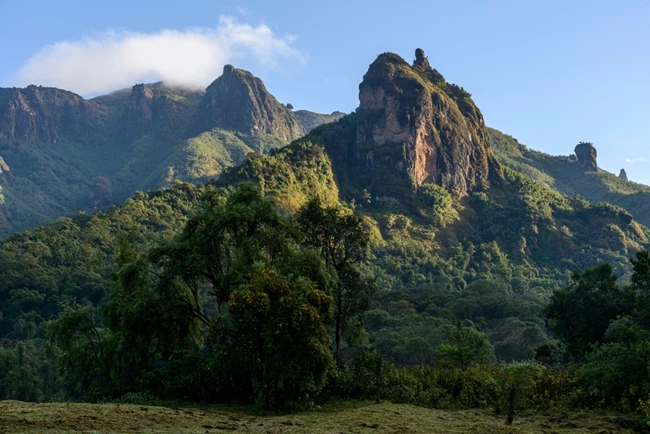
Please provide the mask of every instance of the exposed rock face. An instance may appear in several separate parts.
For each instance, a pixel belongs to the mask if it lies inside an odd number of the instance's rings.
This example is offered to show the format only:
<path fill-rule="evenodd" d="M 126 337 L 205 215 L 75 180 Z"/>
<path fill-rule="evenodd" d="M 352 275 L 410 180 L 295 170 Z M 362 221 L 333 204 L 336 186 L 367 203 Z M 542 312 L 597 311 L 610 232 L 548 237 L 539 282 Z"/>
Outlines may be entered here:
<path fill-rule="evenodd" d="M 140 84 L 133 86 L 131 93 L 125 105 L 124 111 L 120 119 L 119 129 L 122 139 L 130 143 L 151 132 L 156 129 L 162 129 L 173 136 L 179 136 L 184 131 L 191 119 L 192 114 L 189 109 L 194 108 L 202 94 L 201 92 L 169 87 L 160 82 L 153 84 Z"/>
<path fill-rule="evenodd" d="M 490 176 L 501 171 L 488 146 L 488 136 L 482 115 L 471 99 L 470 95 L 458 86 L 446 83 L 441 75 L 431 68 L 422 50 L 418 49 L 413 67 L 396 54 L 384 53 L 373 62 L 360 85 L 358 117 L 355 157 L 364 162 L 371 172 L 369 189 L 374 196 L 395 196 L 399 188 L 393 188 L 400 183 L 416 188 L 425 183 L 436 183 L 460 195 L 487 185 Z"/>
<path fill-rule="evenodd" d="M 622 180 L 627 181 L 629 180 L 626 172 L 625 169 L 621 169 L 620 174 L 619 172 L 618 178 Z"/>
<path fill-rule="evenodd" d="M 71 92 L 53 88 L 38 87 L 33 85 L 23 89 L 0 89 L 0 141 L 18 140 L 32 142 L 54 143 L 63 137 L 86 138 L 92 138 L 101 127 L 100 119 L 103 113 L 102 107 Z"/>
<path fill-rule="evenodd" d="M 93 179 L 88 187 L 89 204 L 94 208 L 102 207 L 110 205 L 112 202 L 112 189 L 110 181 L 104 177 L 98 177 Z"/>
<path fill-rule="evenodd" d="M 6 186 L 4 187 L 11 185 L 13 182 L 13 177 L 10 171 L 10 169 L 8 165 L 7 165 L 2 157 L 0 157 L 0 186 Z"/>
<path fill-rule="evenodd" d="M 193 133 L 196 134 L 216 128 L 230 129 L 255 136 L 262 134 L 272 134 L 288 141 L 304 135 L 304 129 L 292 111 L 277 101 L 267 90 L 261 80 L 246 71 L 237 69 L 230 65 L 225 65 L 222 76 L 218 78 L 208 87 L 199 107 L 194 123 Z"/>
<path fill-rule="evenodd" d="M 575 148 L 575 154 L 577 158 L 578 163 L 587 171 L 598 171 L 597 158 L 597 152 L 595 148 L 592 143 L 586 142 L 580 142 Z"/>

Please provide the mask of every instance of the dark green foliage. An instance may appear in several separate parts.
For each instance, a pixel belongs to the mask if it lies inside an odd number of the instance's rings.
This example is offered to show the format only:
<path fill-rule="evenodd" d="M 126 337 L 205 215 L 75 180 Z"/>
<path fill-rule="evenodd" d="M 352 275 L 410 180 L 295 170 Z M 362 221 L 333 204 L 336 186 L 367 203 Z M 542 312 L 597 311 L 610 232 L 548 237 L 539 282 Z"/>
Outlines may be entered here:
<path fill-rule="evenodd" d="M 239 287 L 231 294 L 228 304 L 228 315 L 213 325 L 220 358 L 234 373 L 232 380 L 236 389 L 251 389 L 255 395 L 256 400 L 266 408 L 278 408 L 311 401 L 325 385 L 326 375 L 332 364 L 326 320 L 330 313 L 332 299 L 306 279 L 300 278 L 292 282 L 284 279 L 274 270 L 260 268 L 256 270 L 250 283 Z"/>
<path fill-rule="evenodd" d="M 12 346 L 0 346 L 0 399 L 4 400 L 9 399 L 27 401 L 41 401 L 46 399 L 63 398 L 62 389 L 63 383 L 58 374 L 57 363 L 58 350 L 41 339 L 35 339 L 19 342 Z"/>
<path fill-rule="evenodd" d="M 116 260 L 118 267 L 113 290 L 102 307 L 102 322 L 94 320 L 91 308 L 68 308 L 53 324 L 52 339 L 62 350 L 61 362 L 71 385 L 87 398 L 118 397 L 126 393 L 155 393 L 171 399 L 187 396 L 197 399 L 254 401 L 269 409 L 309 403 L 322 387 L 332 361 L 327 327 L 332 301 L 326 294 L 331 291 L 335 277 L 313 250 L 300 248 L 292 220 L 279 214 L 272 201 L 251 185 L 243 184 L 231 193 L 209 190 L 202 197 L 198 209 L 178 235 L 140 255 L 125 241 L 119 243 Z M 190 367 L 214 380 L 211 387 L 200 385 L 201 378 L 183 371 Z M 217 373 L 210 373 L 215 366 L 219 367 Z"/>
<path fill-rule="evenodd" d="M 152 242 L 171 235 L 182 224 L 204 190 L 187 184 L 180 184 L 174 188 L 144 195 L 139 193 L 120 207 L 113 208 L 106 213 L 98 212 L 92 215 L 81 213 L 75 219 L 61 218 L 55 224 L 41 228 L 35 231 L 18 234 L 2 242 L 0 250 L 0 314 L 3 320 L 0 324 L 0 337 L 13 339 L 25 339 L 35 336 L 44 337 L 43 322 L 61 311 L 61 303 L 97 304 L 104 299 L 111 286 L 111 276 L 114 270 L 118 240 L 126 239 L 139 250 L 146 249 Z"/>
<path fill-rule="evenodd" d="M 546 314 L 549 319 L 551 329 L 567 346 L 567 351 L 572 355 L 581 359 L 590 350 L 590 346 L 603 342 L 607 330 L 611 321 L 618 317 L 631 311 L 633 304 L 633 298 L 632 293 L 619 289 L 612 268 L 609 264 L 601 264 L 582 273 L 576 271 L 572 276 L 572 285 L 561 290 L 555 291 L 546 310 Z"/>
<path fill-rule="evenodd" d="M 336 278 L 332 295 L 334 302 L 334 356 L 338 360 L 342 337 L 351 325 L 362 326 L 363 315 L 369 308 L 371 295 L 374 291 L 374 284 L 361 275 L 359 268 L 367 256 L 369 237 L 359 216 L 339 206 L 324 207 L 319 199 L 313 199 L 306 204 L 297 215 L 297 220 L 305 244 L 315 248 L 323 259 L 327 268 L 331 270 Z"/>

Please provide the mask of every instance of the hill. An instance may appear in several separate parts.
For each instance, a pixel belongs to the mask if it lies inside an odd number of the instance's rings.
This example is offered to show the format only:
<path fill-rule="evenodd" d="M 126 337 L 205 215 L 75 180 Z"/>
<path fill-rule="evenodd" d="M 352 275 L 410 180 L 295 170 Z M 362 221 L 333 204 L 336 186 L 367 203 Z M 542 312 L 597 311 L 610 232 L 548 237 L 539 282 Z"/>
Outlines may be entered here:
<path fill-rule="evenodd" d="M 514 138 L 497 130 L 489 128 L 490 143 L 498 160 L 504 165 L 518 172 L 571 197 L 578 195 L 593 203 L 606 202 L 624 208 L 640 222 L 646 226 L 650 225 L 650 187 L 645 185 L 629 181 L 623 168 L 621 177 L 598 168 L 595 151 L 592 145 L 593 156 L 588 166 L 584 165 L 576 154 L 565 156 L 553 156 L 529 149 Z"/>
<path fill-rule="evenodd" d="M 607 262 L 614 268 L 598 268 L 616 296 L 616 279 L 634 277 L 629 257 L 650 247 L 650 231 L 623 208 L 560 194 L 539 169 L 524 175 L 499 162 L 498 151 L 470 94 L 432 69 L 421 49 L 411 64 L 393 53 L 382 53 L 370 66 L 359 87 L 360 104 L 358 110 L 268 153 L 243 153 L 239 140 L 251 149 L 268 150 L 264 135 L 213 129 L 196 137 L 178 137 L 189 150 L 239 153 L 241 165 L 212 169 L 222 171 L 220 178 L 198 185 L 178 181 L 163 189 L 133 195 L 123 205 L 59 220 L 36 230 L 17 233 L 0 243 L 0 385 L 0 398 L 34 400 L 65 396 L 90 399 L 118 398 L 132 393 L 213 402 L 256 402 L 269 408 L 340 398 L 386 398 L 435 407 L 477 408 L 492 405 L 503 411 L 501 399 L 512 391 L 520 368 L 534 376 L 530 390 L 542 390 L 521 408 L 549 408 L 556 404 L 606 406 L 611 395 L 579 384 L 575 372 L 528 364 L 495 364 L 532 359 L 540 348 L 558 352 L 556 336 L 549 332 L 545 309 L 556 294 L 576 287 L 576 271 Z M 594 149 L 584 144 L 577 159 L 582 170 L 598 174 Z M 617 409 L 634 412 L 644 389 L 626 389 Z M 113 118 L 145 133 L 136 144 L 166 125 L 132 122 L 133 116 Z M 209 176 L 182 160 L 186 154 L 165 156 L 196 181 Z M 147 108 L 157 93 L 137 88 L 134 109 Z M 102 198 L 107 184 L 99 179 L 92 200 Z M 628 336 L 625 321 L 612 331 Z M 180 102 L 204 100 L 204 96 L 192 94 Z M 57 363 L 65 368 L 66 376 L 57 376 Z M 119 94 L 107 97 L 114 102 L 127 96 Z M 632 292 L 621 291 L 622 304 Z M 275 128 L 273 123 L 254 123 L 250 124 Z M 282 378 L 274 383 L 268 371 Z"/>
<path fill-rule="evenodd" d="M 626 211 L 606 203 L 595 205 L 581 199 L 565 197 L 550 187 L 500 165 L 493 156 L 480 113 L 469 97 L 417 59 L 413 67 L 395 55 L 380 55 L 361 85 L 362 104 L 358 111 L 333 123 L 316 128 L 311 134 L 267 155 L 248 154 L 241 165 L 227 170 L 215 185 L 223 195 L 239 182 L 256 182 L 284 213 L 295 213 L 310 197 L 317 196 L 331 205 L 345 200 L 362 215 L 370 235 L 373 254 L 365 269 L 380 288 L 366 322 L 371 345 L 404 364 L 434 359 L 436 347 L 446 340 L 446 328 L 457 320 L 468 320 L 492 339 L 497 359 L 525 359 L 536 346 L 547 341 L 541 310 L 551 291 L 568 284 L 570 270 L 586 268 L 605 260 L 612 263 L 620 276 L 630 271 L 629 256 L 648 246 L 649 232 Z M 53 225 L 14 235 L 0 244 L 0 298 L 4 320 L 0 325 L 3 337 L 16 340 L 45 335 L 46 320 L 59 312 L 61 302 L 99 303 L 110 291 L 119 241 L 127 239 L 141 252 L 180 229 L 206 189 L 216 188 L 211 185 L 197 187 L 181 183 L 175 187 L 136 196 L 109 210 L 60 219 Z M 214 130 L 185 143 L 200 148 L 203 140 L 236 143 L 238 135 Z M 385 125 L 386 119 L 404 127 L 390 141 L 372 122 Z M 364 101 L 369 91 L 390 95 L 392 89 L 404 99 L 383 98 L 368 107 Z M 462 137 L 469 137 L 468 124 L 476 147 L 468 154 L 468 142 L 454 140 L 456 129 Z M 413 94 L 397 92 L 400 86 L 413 86 Z M 374 74 L 384 71 L 403 71 L 382 77 Z M 409 117 L 398 115 L 405 107 L 412 111 Z M 375 131 L 373 136 L 364 136 L 360 131 Z M 526 340 L 516 337 L 529 329 Z M 430 336 L 424 345 L 421 334 Z M 439 113 L 456 113 L 442 118 Z"/>
<path fill-rule="evenodd" d="M 163 83 L 143 84 L 87 100 L 73 93 L 58 89 L 30 86 L 24 89 L 0 89 L 0 189 L 4 199 L 0 206 L 0 237 L 51 222 L 61 215 L 69 215 L 82 210 L 102 209 L 114 203 L 121 203 L 137 190 L 145 191 L 169 185 L 177 180 L 199 182 L 216 177 L 226 168 L 240 163 L 248 152 L 264 153 L 286 144 L 317 124 L 335 119 L 337 115 L 322 115 L 306 111 L 296 114 L 276 100 L 266 89 L 260 79 L 247 72 L 228 65 L 221 76 L 204 91 L 171 87 Z M 301 125 L 300 116 L 308 123 Z"/>

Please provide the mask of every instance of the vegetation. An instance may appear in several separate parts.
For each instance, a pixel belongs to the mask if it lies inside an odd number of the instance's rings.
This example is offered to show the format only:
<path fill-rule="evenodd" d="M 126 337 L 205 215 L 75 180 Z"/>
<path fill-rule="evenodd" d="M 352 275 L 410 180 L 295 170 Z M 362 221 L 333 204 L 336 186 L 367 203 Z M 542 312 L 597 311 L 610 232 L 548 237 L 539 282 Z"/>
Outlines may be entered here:
<path fill-rule="evenodd" d="M 646 226 L 650 225 L 650 187 L 622 179 L 615 175 L 601 170 L 597 171 L 587 170 L 579 163 L 575 156 L 553 156 L 529 149 L 510 136 L 490 128 L 489 133 L 491 146 L 498 160 L 504 165 L 526 176 L 543 183 L 556 190 L 571 197 L 580 196 L 593 203 L 606 202 L 620 207 L 626 210 L 640 222 Z"/>
<path fill-rule="evenodd" d="M 174 181 L 205 182 L 218 176 L 224 169 L 240 164 L 250 152 L 266 154 L 301 134 L 303 129 L 296 115 L 280 104 L 268 93 L 259 79 L 244 71 L 235 70 L 247 92 L 231 95 L 222 92 L 217 103 L 199 91 L 168 87 L 162 83 L 138 85 L 87 101 L 75 94 L 57 89 L 32 86 L 25 89 L 0 89 L 0 142 L 0 239 L 13 233 L 53 222 L 62 215 L 70 216 L 81 210 L 89 212 L 123 202 L 137 191 L 146 191 L 172 185 Z M 223 120 L 234 106 L 242 108 L 240 116 L 252 117 L 252 123 L 270 124 L 268 130 L 255 130 L 251 124 L 243 125 Z M 305 112 L 310 128 L 341 116 Z M 99 199 L 96 193 L 97 179 L 107 180 L 109 188 Z M 196 118 L 208 112 L 213 114 L 206 119 Z M 287 123 L 283 128 L 279 118 L 285 119 Z M 229 110 L 217 109 L 225 105 Z"/>
<path fill-rule="evenodd" d="M 214 408 L 210 407 L 170 408 L 127 404 L 34 404 L 11 401 L 0 403 L 0 430 L 6 432 L 58 433 L 62 431 L 75 432 L 95 432 L 120 433 L 124 432 L 202 434 L 206 432 L 232 431 L 250 434 L 277 432 L 297 434 L 326 433 L 334 429 L 338 432 L 367 432 L 384 433 L 407 432 L 415 434 L 506 433 L 536 434 L 547 431 L 582 434 L 594 432 L 623 433 L 633 433 L 634 421 L 624 417 L 606 416 L 594 413 L 582 413 L 569 416 L 557 413 L 549 416 L 531 415 L 515 421 L 513 427 L 505 427 L 501 417 L 484 411 L 449 411 L 429 409 L 402 404 L 377 404 L 361 403 L 327 407 L 321 410 L 282 416 L 251 414 L 244 412 L 237 408 Z"/>
<path fill-rule="evenodd" d="M 625 412 L 646 424 L 650 405 L 650 253 L 650 231 L 623 207 L 560 194 L 552 174 L 530 164 L 527 151 L 507 137 L 492 135 L 498 153 L 508 156 L 502 169 L 485 147 L 490 173 L 457 189 L 442 182 L 411 183 L 395 162 L 409 163 L 404 147 L 358 142 L 360 128 L 373 124 L 373 111 L 346 116 L 281 149 L 277 137 L 214 129 L 165 143 L 166 126 L 128 115 L 111 121 L 133 126 L 118 134 L 137 137 L 131 148 L 144 156 L 158 145 L 169 151 L 147 161 L 148 183 L 169 187 L 146 194 L 138 192 L 123 205 L 59 220 L 35 231 L 15 234 L 0 243 L 0 398 L 37 401 L 56 400 L 150 404 L 170 401 L 187 404 L 253 405 L 262 411 L 306 410 L 343 401 L 381 400 L 441 409 L 490 409 L 502 423 L 517 425 L 525 413 L 590 409 Z M 422 88 L 451 104 L 458 119 L 480 115 L 463 88 L 446 84 L 420 51 L 413 67 L 389 54 L 380 57 L 365 79 L 372 84 L 393 67 L 407 107 Z M 134 186 L 136 165 L 126 165 L 112 175 L 94 177 L 90 184 L 90 200 L 102 206 Z M 132 91 L 135 97 L 159 102 L 168 113 L 197 101 L 197 95 L 174 95 L 142 86 Z M 10 164 L 0 172 L 2 185 L 19 185 L 22 167 L 15 171 Z M 179 182 L 177 176 L 203 182 L 222 170 L 222 176 L 201 186 Z M 111 107 L 119 106 L 128 95 L 118 94 L 100 100 Z M 391 163 L 373 165 L 358 156 L 372 148 L 372 159 Z M 481 127 L 472 140 L 483 141 Z M 451 162 L 440 157 L 446 171 Z M 183 143 L 180 151 L 170 143 Z"/>

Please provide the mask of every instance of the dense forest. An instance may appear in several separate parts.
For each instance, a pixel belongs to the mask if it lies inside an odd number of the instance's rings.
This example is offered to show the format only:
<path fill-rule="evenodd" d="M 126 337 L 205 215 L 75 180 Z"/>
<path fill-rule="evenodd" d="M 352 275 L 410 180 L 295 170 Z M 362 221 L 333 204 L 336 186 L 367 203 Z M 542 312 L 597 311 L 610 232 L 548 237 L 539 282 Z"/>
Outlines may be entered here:
<path fill-rule="evenodd" d="M 522 410 L 595 409 L 622 412 L 650 419 L 650 253 L 650 233 L 641 210 L 562 191 L 562 180 L 513 139 L 487 127 L 467 90 L 447 82 L 418 49 L 412 65 L 393 53 L 380 54 L 360 84 L 360 109 L 299 137 L 299 116 L 280 104 L 272 105 L 285 122 L 259 121 L 269 129 L 258 136 L 241 132 L 250 126 L 242 114 L 232 126 L 219 105 L 197 115 L 187 125 L 207 131 L 182 140 L 184 153 L 191 148 L 203 156 L 196 165 L 181 152 L 178 165 L 194 184 L 169 176 L 162 189 L 135 193 L 121 205 L 101 206 L 0 241 L 0 398 L 30 401 L 76 401 L 156 404 L 165 402 L 246 404 L 273 411 L 305 410 L 329 401 L 382 400 L 448 409 L 491 407 L 509 424 Z M 248 73 L 233 69 L 224 72 L 255 101 L 263 84 Z M 579 179 L 609 178 L 576 158 L 566 160 Z M 226 85 L 217 81 L 205 93 L 217 96 Z M 147 96 L 147 87 L 133 90 Z"/>

